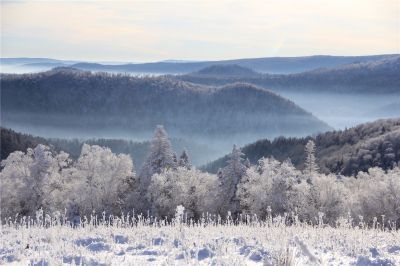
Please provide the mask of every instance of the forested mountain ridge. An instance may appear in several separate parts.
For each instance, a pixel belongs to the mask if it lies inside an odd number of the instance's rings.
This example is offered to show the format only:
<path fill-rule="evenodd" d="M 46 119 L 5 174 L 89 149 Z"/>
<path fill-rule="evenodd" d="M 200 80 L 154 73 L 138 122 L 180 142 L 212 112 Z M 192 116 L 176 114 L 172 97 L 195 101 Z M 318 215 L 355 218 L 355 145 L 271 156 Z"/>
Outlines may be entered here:
<path fill-rule="evenodd" d="M 101 73 L 93 73 L 67 68 L 58 68 L 51 71 L 34 74 L 12 75 L 1 75 L 2 117 L 5 127 L 8 121 L 46 126 L 77 128 L 102 128 L 109 127 L 115 130 L 126 130 L 133 133 L 152 132 L 156 125 L 163 124 L 173 136 L 212 136 L 224 138 L 237 134 L 260 136 L 269 136 L 299 134 L 308 134 L 328 130 L 328 126 L 292 102 L 268 90 L 250 84 L 238 83 L 217 87 L 192 84 L 165 77 L 134 77 L 126 75 Z"/>
<path fill-rule="evenodd" d="M 291 57 L 276 57 L 254 58 L 235 59 L 215 61 L 175 61 L 177 60 L 143 63 L 132 63 L 114 62 L 110 63 L 59 60 L 47 58 L 0 58 L 0 65 L 7 67 L 13 67 L 21 72 L 22 70 L 37 71 L 49 70 L 53 67 L 58 66 L 69 66 L 83 70 L 127 73 L 151 73 L 174 74 L 194 72 L 213 65 L 229 65 L 233 64 L 252 69 L 258 72 L 281 74 L 297 73 L 322 68 L 329 68 L 352 63 L 373 61 L 396 56 L 392 54 L 385 54 L 381 55 L 357 56 L 336 56 L 322 55 Z"/>
<path fill-rule="evenodd" d="M 202 75 L 195 73 L 175 76 L 177 79 L 198 84 L 215 85 L 222 85 L 237 82 L 246 82 L 269 88 L 275 90 L 283 90 L 327 92 L 354 93 L 400 93 L 400 55 L 390 57 L 374 61 L 351 63 L 353 64 L 342 65 L 331 68 L 322 68 L 305 72 L 293 74 L 264 74 L 260 73 L 247 76 L 232 76 L 215 73 L 216 74 Z"/>
<path fill-rule="evenodd" d="M 290 158 L 293 164 L 302 169 L 304 165 L 305 156 L 304 147 L 310 138 L 316 142 L 316 154 L 318 163 L 321 171 L 338 173 L 346 175 L 353 175 L 361 171 L 366 171 L 371 167 L 377 166 L 385 169 L 389 169 L 400 162 L 400 118 L 393 119 L 379 120 L 374 122 L 362 124 L 358 126 L 341 131 L 333 131 L 320 134 L 314 137 L 298 138 L 277 138 L 272 141 L 266 139 L 258 141 L 243 147 L 242 151 L 245 155 L 252 163 L 256 163 L 260 158 L 272 156 L 281 161 Z M 226 164 L 227 155 L 203 167 L 203 169 L 212 172 L 216 172 Z"/>
<path fill-rule="evenodd" d="M 71 66 L 73 67 L 85 70 L 98 71 L 121 72 L 134 72 L 157 73 L 166 73 L 173 74 L 194 72 L 206 67 L 214 65 L 222 65 L 233 64 L 252 69 L 258 72 L 283 74 L 294 73 L 298 73 L 324 67 L 331 67 L 358 62 L 365 62 L 389 58 L 396 55 L 386 55 L 356 56 L 335 56 L 323 55 L 292 57 L 277 57 L 255 58 L 236 59 L 216 61 L 184 62 L 156 62 L 150 63 L 128 64 L 111 65 L 94 63 L 78 63 Z"/>
<path fill-rule="evenodd" d="M 259 73 L 249 68 L 243 67 L 239 65 L 233 64 L 231 65 L 213 65 L 202 69 L 198 71 L 193 73 L 193 74 L 202 75 L 208 75 L 212 76 L 212 75 L 233 76 L 248 76 L 259 75 Z"/>

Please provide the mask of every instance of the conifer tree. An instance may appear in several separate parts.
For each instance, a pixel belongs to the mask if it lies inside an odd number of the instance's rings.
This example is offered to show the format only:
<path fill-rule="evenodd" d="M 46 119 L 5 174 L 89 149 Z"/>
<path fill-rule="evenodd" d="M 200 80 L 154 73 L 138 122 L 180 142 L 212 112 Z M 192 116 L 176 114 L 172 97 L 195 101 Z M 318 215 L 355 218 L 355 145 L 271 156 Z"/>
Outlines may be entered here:
<path fill-rule="evenodd" d="M 149 154 L 145 162 L 140 175 L 140 182 L 141 190 L 145 193 L 151 181 L 151 177 L 155 174 L 159 174 L 165 169 L 172 169 L 176 167 L 176 164 L 174 160 L 174 154 L 172 148 L 171 143 L 168 137 L 167 133 L 162 125 L 158 125 L 155 131 L 154 136 L 151 142 Z"/>
<path fill-rule="evenodd" d="M 189 157 L 186 151 L 187 150 L 183 150 L 182 154 L 180 156 L 178 165 L 181 167 L 184 167 L 188 169 L 191 169 L 192 165 L 190 163 Z"/>
<path fill-rule="evenodd" d="M 305 166 L 304 173 L 308 178 L 313 176 L 318 173 L 319 168 L 316 162 L 315 151 L 316 150 L 316 146 L 313 140 L 309 140 L 306 145 L 305 148 L 306 158 L 305 162 Z"/>
<path fill-rule="evenodd" d="M 220 185 L 221 195 L 223 199 L 221 203 L 220 213 L 224 216 L 229 211 L 235 215 L 239 210 L 239 202 L 236 196 L 237 186 L 241 180 L 244 175 L 245 177 L 247 167 L 245 166 L 243 157 L 244 155 L 239 148 L 234 145 L 232 152 L 229 156 L 228 164 L 224 169 L 223 167 L 220 177 Z"/>

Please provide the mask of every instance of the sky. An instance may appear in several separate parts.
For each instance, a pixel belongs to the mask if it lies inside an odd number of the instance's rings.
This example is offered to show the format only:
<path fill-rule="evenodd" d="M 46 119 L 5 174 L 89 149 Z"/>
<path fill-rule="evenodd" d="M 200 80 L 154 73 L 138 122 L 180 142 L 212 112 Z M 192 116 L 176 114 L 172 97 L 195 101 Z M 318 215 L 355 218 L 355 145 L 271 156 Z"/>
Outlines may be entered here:
<path fill-rule="evenodd" d="M 356 55 L 400 53 L 400 0 L 294 0 L 226 1 L 222 0 L 182 1 L 64 1 L 1 1 L 1 57 L 44 57 L 74 60 L 99 61 L 147 62 L 171 59 L 190 60 L 210 60 L 281 56 L 300 56 L 321 54 L 338 55 Z"/>

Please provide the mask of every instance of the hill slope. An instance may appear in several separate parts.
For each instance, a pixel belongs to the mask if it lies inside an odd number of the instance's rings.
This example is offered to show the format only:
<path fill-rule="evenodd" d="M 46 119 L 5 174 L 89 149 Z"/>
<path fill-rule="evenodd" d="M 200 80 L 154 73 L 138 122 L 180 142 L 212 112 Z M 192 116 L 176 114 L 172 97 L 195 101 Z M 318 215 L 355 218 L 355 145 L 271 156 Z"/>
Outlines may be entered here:
<path fill-rule="evenodd" d="M 71 66 L 79 69 L 97 71 L 124 72 L 164 73 L 176 74 L 179 73 L 190 73 L 212 65 L 222 65 L 233 64 L 252 69 L 257 72 L 278 73 L 297 73 L 325 67 L 333 67 L 345 64 L 360 62 L 365 62 L 383 59 L 394 55 L 353 56 L 331 56 L 319 55 L 317 56 L 291 57 L 275 57 L 259 58 L 239 59 L 215 61 L 187 62 L 158 62 L 150 63 L 130 64 L 112 65 L 89 63 L 79 63 Z"/>
<path fill-rule="evenodd" d="M 394 119 L 380 120 L 370 123 L 363 124 L 343 131 L 336 131 L 323 133 L 318 135 L 314 138 L 309 137 L 303 138 L 278 138 L 272 141 L 266 139 L 257 141 L 242 148 L 242 152 L 249 158 L 250 162 L 255 163 L 262 157 L 267 157 L 272 156 L 281 161 L 290 158 L 295 166 L 302 168 L 304 163 L 305 156 L 304 147 L 309 139 L 314 139 L 317 146 L 317 160 L 321 170 L 325 172 L 329 171 L 349 175 L 354 174 L 360 171 L 365 171 L 370 167 L 377 166 L 387 169 L 392 167 L 394 163 L 400 163 L 400 118 Z M 203 167 L 203 169 L 211 172 L 215 172 L 226 164 L 227 155 Z"/>
<path fill-rule="evenodd" d="M 104 131 L 108 129 L 115 131 L 124 130 L 133 134 L 152 133 L 157 124 L 163 124 L 173 136 L 203 137 L 210 136 L 225 139 L 235 135 L 249 136 L 253 139 L 267 136 L 308 134 L 327 130 L 329 127 L 290 101 L 270 91 L 249 84 L 239 83 L 218 87 L 212 87 L 192 84 L 163 77 L 147 77 L 141 78 L 128 76 L 86 72 L 65 68 L 61 68 L 37 74 L 1 75 L 1 98 L 2 118 L 5 126 L 13 127 L 17 124 L 74 129 L 91 129 Z"/>
<path fill-rule="evenodd" d="M 212 75 L 201 75 L 193 73 L 174 77 L 180 80 L 186 81 L 198 84 L 213 85 L 222 85 L 234 82 L 246 82 L 276 90 L 310 91 L 323 92 L 342 92 L 351 93 L 366 92 L 393 93 L 400 92 L 400 56 L 395 56 L 379 60 L 338 66 L 333 68 L 326 68 L 295 74 L 279 75 L 263 74 L 244 76 L 229 76 L 216 74 Z"/>
<path fill-rule="evenodd" d="M 227 76 L 251 76 L 260 74 L 256 72 L 249 68 L 244 67 L 234 64 L 230 65 L 213 65 L 202 69 L 194 73 L 194 74 L 201 75 L 212 76 L 216 75 Z"/>
<path fill-rule="evenodd" d="M 33 71 L 43 71 L 43 68 L 51 69 L 47 63 L 54 63 L 63 66 L 67 65 L 84 70 L 98 71 L 142 73 L 160 73 L 167 74 L 188 73 L 193 72 L 212 65 L 222 65 L 233 64 L 252 69 L 258 72 L 262 72 L 279 74 L 297 73 L 312 70 L 319 68 L 329 68 L 352 63 L 373 61 L 391 57 L 394 55 L 351 56 L 336 56 L 318 55 L 316 56 L 290 57 L 275 57 L 238 59 L 214 61 L 200 61 L 196 62 L 180 61 L 175 60 L 171 61 L 166 61 L 147 63 L 114 63 L 110 64 L 97 62 L 93 63 L 59 60 L 44 58 L 0 58 L 0 62 L 2 66 L 16 66 L 8 69 L 16 69 L 18 73 L 23 71 L 28 68 L 23 64 L 31 64 L 28 70 Z M 3 72 L 8 71 L 4 68 Z M 19 66 L 22 69 L 18 70 Z"/>

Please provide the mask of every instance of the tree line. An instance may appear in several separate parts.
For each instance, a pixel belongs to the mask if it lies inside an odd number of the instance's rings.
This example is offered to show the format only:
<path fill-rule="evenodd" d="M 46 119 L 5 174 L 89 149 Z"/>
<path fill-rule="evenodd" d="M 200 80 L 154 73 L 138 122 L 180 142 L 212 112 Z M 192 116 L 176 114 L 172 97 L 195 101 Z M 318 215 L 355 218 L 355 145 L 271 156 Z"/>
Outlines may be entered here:
<path fill-rule="evenodd" d="M 110 149 L 94 145 L 83 145 L 80 156 L 74 161 L 66 152 L 52 152 L 48 146 L 40 144 L 33 149 L 28 148 L 26 152 L 16 151 L 10 154 L 1 164 L 2 170 L 0 174 L 1 215 L 2 221 L 10 216 L 14 219 L 25 216 L 34 216 L 36 212 L 41 209 L 50 215 L 58 215 L 61 211 L 71 220 L 77 222 L 80 217 L 104 213 L 115 215 L 132 212 L 163 218 L 172 218 L 178 205 L 183 205 L 187 211 L 188 218 L 199 219 L 206 213 L 218 215 L 225 220 L 227 216 L 236 218 L 243 214 L 255 215 L 263 219 L 270 215 L 282 215 L 317 224 L 320 219 L 333 225 L 343 219 L 372 223 L 383 219 L 387 225 L 400 224 L 400 168 L 396 167 L 387 171 L 377 167 L 359 173 L 356 177 L 320 173 L 315 154 L 315 144 L 313 140 L 309 140 L 304 148 L 306 152 L 305 167 L 303 171 L 297 170 L 289 160 L 279 161 L 271 157 L 263 157 L 255 165 L 246 159 L 240 149 L 235 146 L 228 158 L 227 165 L 214 174 L 203 172 L 191 165 L 187 151 L 176 157 L 167 134 L 163 126 L 158 126 L 155 131 L 144 166 L 137 172 L 129 155 L 112 153 Z"/>
<path fill-rule="evenodd" d="M 251 163 L 256 163 L 260 158 L 272 156 L 281 161 L 290 158 L 296 168 L 304 169 L 306 159 L 304 147 L 309 140 L 313 140 L 317 145 L 316 156 L 321 172 L 356 176 L 359 171 L 367 172 L 369 168 L 375 167 L 379 167 L 385 170 L 393 169 L 400 161 L 400 119 L 394 118 L 392 119 L 382 119 L 374 122 L 362 124 L 345 130 L 331 131 L 319 134 L 313 137 L 295 138 L 280 137 L 273 140 L 263 139 L 245 146 L 242 150 Z M 220 168 L 226 166 L 227 155 L 206 165 L 201 169 L 214 173 Z"/>

